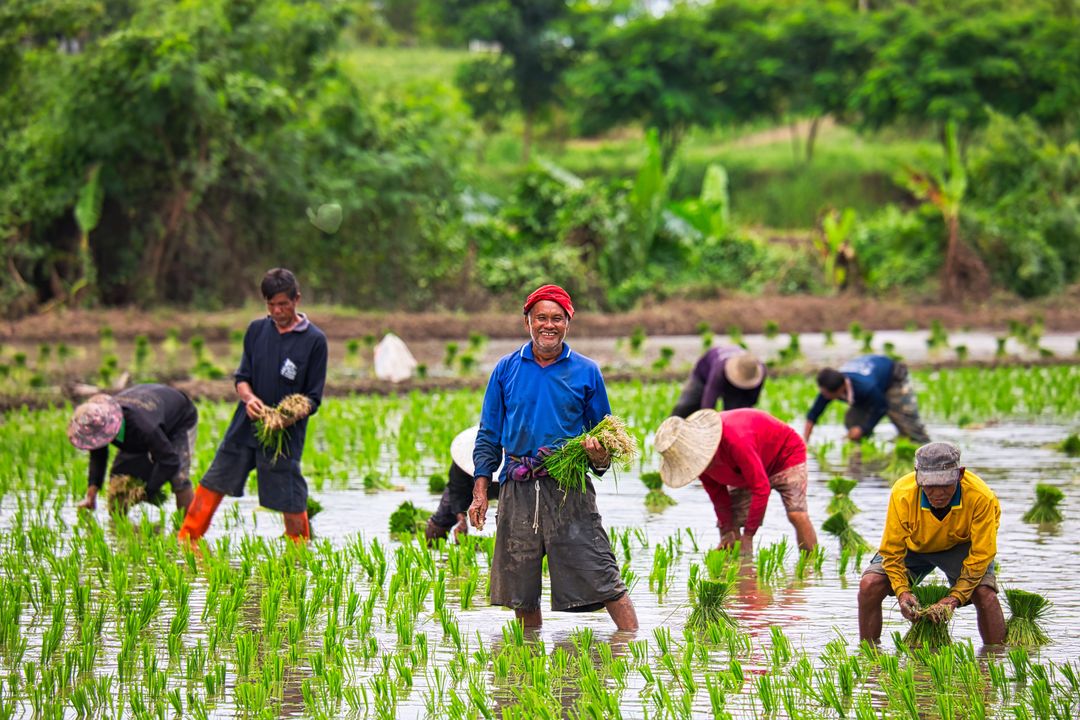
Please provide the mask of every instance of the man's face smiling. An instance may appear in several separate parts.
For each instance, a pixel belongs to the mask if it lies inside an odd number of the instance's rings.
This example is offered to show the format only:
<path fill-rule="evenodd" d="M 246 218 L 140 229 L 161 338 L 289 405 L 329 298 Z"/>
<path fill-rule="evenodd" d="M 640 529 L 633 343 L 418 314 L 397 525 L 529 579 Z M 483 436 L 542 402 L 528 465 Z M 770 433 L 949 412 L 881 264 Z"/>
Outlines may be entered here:
<path fill-rule="evenodd" d="M 285 292 L 281 292 L 274 295 L 266 301 L 268 312 L 275 324 L 279 328 L 287 328 L 294 324 L 297 319 L 297 308 L 300 298 L 299 292 L 295 298 L 290 298 Z"/>
<path fill-rule="evenodd" d="M 542 356 L 551 357 L 559 354 L 562 350 L 562 345 L 568 329 L 569 320 L 566 312 L 558 303 L 547 300 L 542 300 L 533 305 L 526 318 L 526 325 L 530 333 L 535 353 Z"/>

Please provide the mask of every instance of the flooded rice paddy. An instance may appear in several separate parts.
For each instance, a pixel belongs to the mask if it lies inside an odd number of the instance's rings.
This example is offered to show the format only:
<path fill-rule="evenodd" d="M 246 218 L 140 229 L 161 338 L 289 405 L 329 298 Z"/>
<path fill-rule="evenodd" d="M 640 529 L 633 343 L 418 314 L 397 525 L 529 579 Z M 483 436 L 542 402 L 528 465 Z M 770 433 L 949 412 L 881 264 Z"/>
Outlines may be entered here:
<path fill-rule="evenodd" d="M 967 466 L 987 480 L 1002 502 L 997 575 L 1000 585 L 1038 592 L 1054 603 L 1045 622 L 1051 644 L 1029 649 L 981 647 L 973 608 L 960 609 L 950 627 L 955 649 L 936 654 L 898 650 L 890 636 L 907 628 L 892 599 L 886 602 L 882 653 L 859 650 L 855 600 L 862 559 L 842 554 L 835 538 L 819 530 L 822 553 L 801 566 L 780 502 L 771 502 L 754 551 L 737 570 L 727 609 L 738 625 L 687 631 L 691 577 L 705 577 L 704 555 L 718 540 L 712 506 L 699 483 L 668 492 L 678 503 L 658 513 L 646 510 L 640 473 L 656 468 L 649 437 L 675 401 L 677 384 L 612 386 L 612 407 L 627 418 L 646 451 L 639 465 L 597 483 L 598 502 L 642 624 L 638 633 L 617 633 L 606 614 L 545 613 L 542 631 L 519 633 L 508 610 L 487 606 L 486 593 L 493 521 L 462 545 L 433 548 L 389 537 L 388 516 L 404 500 L 433 510 L 439 499 L 426 489 L 429 475 L 447 471 L 449 438 L 476 419 L 479 392 L 333 400 L 315 417 L 304 461 L 315 495 L 325 508 L 312 523 L 317 539 L 306 549 L 286 545 L 279 516 L 259 510 L 253 496 L 224 502 L 200 552 L 184 550 L 172 538 L 177 519 L 161 509 L 140 507 L 128 519 L 77 516 L 73 502 L 83 489 L 86 457 L 71 450 L 62 434 L 66 412 L 10 413 L 0 430 L 9 457 L 0 525 L 0 717 L 551 717 L 920 718 L 1072 718 L 1080 715 L 1080 611 L 1080 463 L 1054 446 L 1080 427 L 1080 367 L 917 373 L 915 379 L 932 437 L 959 443 Z M 810 517 L 820 529 L 831 494 L 824 483 L 836 474 L 855 478 L 853 527 L 875 546 L 896 467 L 888 421 L 861 453 L 844 446 L 834 407 L 811 442 Z M 814 390 L 803 377 L 770 382 L 762 407 L 798 426 Z M 1062 488 L 1064 522 L 1042 528 L 1022 522 L 1039 482 Z M 203 404 L 195 476 L 207 466 L 232 406 Z"/>

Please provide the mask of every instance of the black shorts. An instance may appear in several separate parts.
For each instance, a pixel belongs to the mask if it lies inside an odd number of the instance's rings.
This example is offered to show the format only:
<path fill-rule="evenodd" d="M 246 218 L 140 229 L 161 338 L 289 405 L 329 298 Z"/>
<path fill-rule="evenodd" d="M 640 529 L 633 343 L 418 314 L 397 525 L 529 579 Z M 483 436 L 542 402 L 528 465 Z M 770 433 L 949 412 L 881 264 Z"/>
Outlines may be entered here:
<path fill-rule="evenodd" d="M 256 469 L 259 503 L 266 508 L 287 513 L 298 513 L 306 510 L 308 493 L 307 483 L 301 472 L 299 460 L 286 456 L 279 457 L 276 461 L 260 448 L 223 442 L 219 447 L 210 467 L 201 480 L 200 485 L 214 491 L 236 497 L 242 497 L 249 474 Z"/>

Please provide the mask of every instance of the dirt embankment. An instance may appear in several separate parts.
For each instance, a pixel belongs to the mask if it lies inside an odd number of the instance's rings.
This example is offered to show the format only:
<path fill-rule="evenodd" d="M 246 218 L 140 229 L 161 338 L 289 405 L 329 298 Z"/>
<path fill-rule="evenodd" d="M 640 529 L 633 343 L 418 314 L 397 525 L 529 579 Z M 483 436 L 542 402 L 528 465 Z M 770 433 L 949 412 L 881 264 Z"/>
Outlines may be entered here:
<path fill-rule="evenodd" d="M 781 332 L 844 331 L 854 321 L 871 330 L 901 329 L 911 324 L 926 329 L 935 319 L 951 330 L 966 328 L 1002 331 L 1012 321 L 1029 324 L 1041 318 L 1047 331 L 1080 331 L 1080 288 L 1047 301 L 1021 303 L 1013 299 L 961 305 L 917 304 L 852 296 L 828 298 L 808 296 L 739 297 L 694 301 L 668 301 L 626 313 L 610 314 L 581 311 L 573 322 L 575 337 L 624 337 L 640 326 L 650 335 L 695 335 L 703 322 L 718 334 L 735 325 L 745 333 L 762 332 L 770 321 L 778 324 Z M 219 312 L 149 311 L 119 309 L 59 311 L 25 318 L 0 326 L 0 339 L 9 342 L 65 342 L 75 344 L 96 341 L 103 326 L 111 328 L 118 340 L 143 335 L 158 341 L 174 328 L 184 339 L 199 334 L 209 341 L 227 339 L 262 311 L 256 307 Z M 518 312 L 487 312 L 471 314 L 444 312 L 407 313 L 401 312 L 375 313 L 316 307 L 310 309 L 311 318 L 335 341 L 394 332 L 406 340 L 462 340 L 474 332 L 493 338 L 519 338 L 524 332 Z"/>

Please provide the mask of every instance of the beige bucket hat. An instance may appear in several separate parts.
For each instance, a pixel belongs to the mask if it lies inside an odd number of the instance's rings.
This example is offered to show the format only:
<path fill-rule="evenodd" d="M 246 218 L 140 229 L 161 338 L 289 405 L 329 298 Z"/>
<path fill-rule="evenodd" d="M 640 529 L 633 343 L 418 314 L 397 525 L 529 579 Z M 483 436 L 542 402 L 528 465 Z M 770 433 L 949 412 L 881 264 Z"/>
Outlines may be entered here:
<path fill-rule="evenodd" d="M 659 470 L 663 484 L 673 488 L 683 487 L 699 477 L 712 461 L 722 436 L 722 422 L 720 413 L 711 409 L 701 409 L 685 419 L 675 416 L 667 418 L 656 431 L 653 445 L 661 455 Z"/>
<path fill-rule="evenodd" d="M 451 442 L 450 451 L 451 457 L 454 463 L 470 476 L 474 475 L 475 469 L 473 458 L 473 453 L 480 425 L 474 425 L 460 432 Z M 503 461 L 493 475 L 493 479 L 497 479 L 505 461 Z"/>
<path fill-rule="evenodd" d="M 749 353 L 744 353 L 729 358 L 724 364 L 724 374 L 729 383 L 740 389 L 748 390 L 758 387 L 764 379 L 765 373 L 764 367 L 757 358 Z"/>

